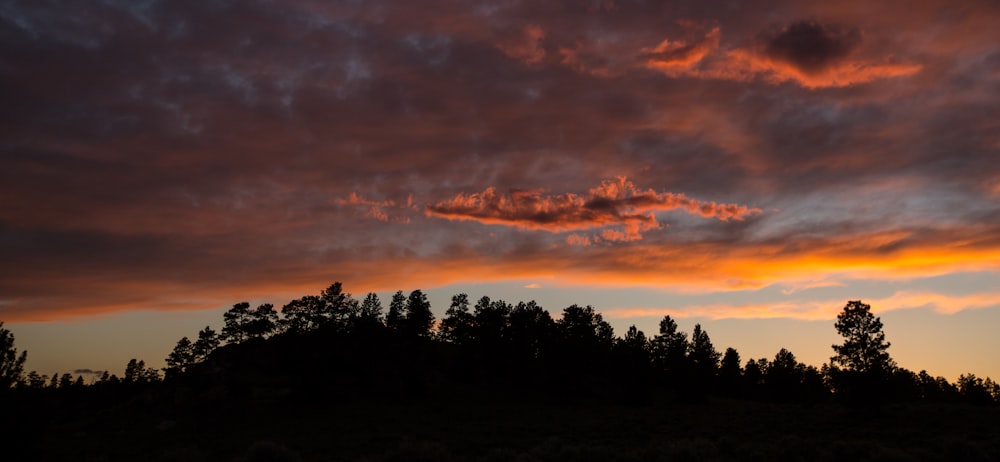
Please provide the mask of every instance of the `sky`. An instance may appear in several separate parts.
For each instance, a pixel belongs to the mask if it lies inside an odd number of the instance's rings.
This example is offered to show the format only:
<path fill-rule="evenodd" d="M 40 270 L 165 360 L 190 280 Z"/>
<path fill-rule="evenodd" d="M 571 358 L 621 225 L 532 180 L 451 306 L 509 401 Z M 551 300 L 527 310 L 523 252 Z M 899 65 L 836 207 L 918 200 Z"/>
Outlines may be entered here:
<path fill-rule="evenodd" d="M 177 340 L 210 325 L 221 329 L 223 311 L 238 302 L 283 304 L 339 281 L 355 296 L 424 289 L 440 319 L 454 293 L 518 302 L 535 299 L 555 316 L 571 304 L 592 305 L 622 334 L 633 323 L 651 336 L 663 315 L 671 315 L 688 332 L 700 322 L 718 348 L 735 347 L 744 359 L 771 357 L 783 346 L 814 366 L 828 361 L 838 337 L 832 323 L 848 300 L 864 300 L 883 321 L 892 356 L 901 366 L 954 380 L 963 372 L 1000 379 L 1000 113 L 1000 4 L 995 1 L 731 1 L 667 2 L 612 0 L 245 1 L 213 0 L 0 1 L 0 318 L 28 355 L 27 369 L 43 373 L 122 369 L 133 356 L 159 368 Z"/>

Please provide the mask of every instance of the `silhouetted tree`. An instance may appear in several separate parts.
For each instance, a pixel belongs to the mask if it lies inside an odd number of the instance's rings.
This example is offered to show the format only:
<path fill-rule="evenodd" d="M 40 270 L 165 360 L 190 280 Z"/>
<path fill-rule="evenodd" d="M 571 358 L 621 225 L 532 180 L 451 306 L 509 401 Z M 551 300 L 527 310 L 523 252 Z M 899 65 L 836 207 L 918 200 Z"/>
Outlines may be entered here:
<path fill-rule="evenodd" d="M 133 358 L 127 364 L 123 381 L 130 384 L 146 383 L 155 382 L 160 380 L 159 372 L 154 369 L 145 367 L 145 363 L 141 360 L 137 360 Z"/>
<path fill-rule="evenodd" d="M 343 291 L 342 282 L 335 282 L 326 289 L 322 291 L 320 297 L 323 302 L 321 306 L 322 321 L 321 325 L 330 324 L 336 325 L 338 329 L 343 330 L 348 329 L 352 323 L 360 317 L 360 307 L 358 301 L 352 298 L 351 294 Z"/>
<path fill-rule="evenodd" d="M 542 359 L 549 344 L 554 339 L 555 323 L 548 311 L 544 310 L 534 300 L 527 302 L 519 302 L 511 311 L 508 322 L 507 335 L 512 353 L 516 357 L 516 361 L 525 367 Z"/>
<path fill-rule="evenodd" d="M 564 309 L 562 318 L 555 322 L 563 340 L 573 345 L 586 347 L 591 350 L 598 349 L 609 351 L 614 341 L 614 335 L 613 330 L 609 323 L 605 322 L 601 314 L 596 312 L 592 306 L 581 307 L 575 304 Z"/>
<path fill-rule="evenodd" d="M 726 349 L 721 360 L 718 377 L 719 388 L 722 393 L 732 397 L 739 393 L 742 376 L 741 360 L 739 354 L 736 349 L 730 347 Z"/>
<path fill-rule="evenodd" d="M 249 338 L 249 327 L 254 319 L 248 302 L 242 302 L 233 305 L 231 309 L 224 313 L 224 326 L 221 333 L 222 337 L 226 342 L 238 344 Z M 128 382 L 128 374 L 126 374 L 125 381 Z"/>
<path fill-rule="evenodd" d="M 406 297 L 402 291 L 398 291 L 392 295 L 386 319 L 386 326 L 393 330 L 400 330 L 406 307 Z"/>
<path fill-rule="evenodd" d="M 474 320 L 469 308 L 470 303 L 467 294 L 461 293 L 453 296 L 449 307 L 439 326 L 439 335 L 444 341 L 456 343 L 461 345 L 468 344 L 472 336 L 472 331 Z"/>
<path fill-rule="evenodd" d="M 473 336 L 480 348 L 486 351 L 488 355 L 493 357 L 502 354 L 503 347 L 502 343 L 505 339 L 510 313 L 513 307 L 509 304 L 501 300 L 491 301 L 489 297 L 483 296 L 476 304 L 474 308 Z"/>
<path fill-rule="evenodd" d="M 844 344 L 831 346 L 837 354 L 831 358 L 831 377 L 838 392 L 843 394 L 851 404 L 868 406 L 877 405 L 885 391 L 889 377 L 895 365 L 886 350 L 890 347 L 890 343 L 886 342 L 881 321 L 870 312 L 870 305 L 857 301 L 849 301 L 838 316 L 835 325 L 837 331 L 844 339 Z"/>
<path fill-rule="evenodd" d="M 668 314 L 659 322 L 659 333 L 652 341 L 652 358 L 654 367 L 669 386 L 676 387 L 682 382 L 686 373 L 685 366 L 687 361 L 686 356 L 688 349 L 687 335 L 679 331 L 676 323 Z"/>
<path fill-rule="evenodd" d="M 992 403 L 994 399 L 992 391 L 995 385 L 989 377 L 985 381 L 971 373 L 960 375 L 957 384 L 957 388 L 963 399 L 967 402 L 975 404 L 987 404 Z"/>
<path fill-rule="evenodd" d="M 382 322 L 383 312 L 383 308 L 379 297 L 374 293 L 368 293 L 361 304 L 359 310 L 359 321 L 364 323 L 367 325 L 374 325 Z"/>
<path fill-rule="evenodd" d="M 236 304 L 224 314 L 224 326 L 222 330 L 222 337 L 229 343 L 240 343 L 251 338 L 260 338 L 268 336 L 277 329 L 278 316 L 271 304 L 263 304 L 252 310 L 247 301 Z"/>
<path fill-rule="evenodd" d="M 248 338 L 264 338 L 269 336 L 277 330 L 278 322 L 278 315 L 275 311 L 272 304 L 265 303 L 250 311 L 250 318 L 248 323 L 244 326 L 246 334 Z"/>
<path fill-rule="evenodd" d="M 192 347 L 193 359 L 196 362 L 200 362 L 207 359 L 208 355 L 218 347 L 221 342 L 221 340 L 215 331 L 209 326 L 207 326 L 198 333 L 198 338 L 194 343 Z"/>
<path fill-rule="evenodd" d="M 144 361 L 139 361 L 133 358 L 127 364 L 123 379 L 127 383 L 134 383 L 138 382 L 142 379 L 145 366 Z"/>
<path fill-rule="evenodd" d="M 282 308 L 281 312 L 283 317 L 280 326 L 284 331 L 293 332 L 302 332 L 317 329 L 321 327 L 332 325 L 341 330 L 346 330 L 357 319 L 362 316 L 358 302 L 352 298 L 350 294 L 343 291 L 342 282 L 335 282 L 321 292 L 319 296 L 306 296 L 291 301 Z"/>
<path fill-rule="evenodd" d="M 634 325 L 631 325 L 622 338 L 616 340 L 614 345 L 615 363 L 618 367 L 619 374 L 622 378 L 621 383 L 625 388 L 625 393 L 632 394 L 643 392 L 648 388 L 651 369 L 650 348 L 650 343 L 645 334 Z M 645 396 L 637 395 L 635 396 L 626 396 L 627 399 L 643 399 Z"/>
<path fill-rule="evenodd" d="M 48 380 L 48 377 L 44 375 L 39 375 L 36 371 L 32 371 L 27 374 L 26 386 L 33 389 L 39 389 L 44 388 Z"/>
<path fill-rule="evenodd" d="M 630 359 L 631 364 L 635 367 L 644 367 L 648 364 L 649 360 L 650 342 L 642 331 L 637 329 L 636 325 L 631 325 L 622 338 L 615 342 L 616 350 L 626 357 Z"/>
<path fill-rule="evenodd" d="M 59 383 L 59 389 L 68 389 L 73 386 L 73 379 L 72 375 L 68 373 L 65 373 L 60 376 Z"/>
<path fill-rule="evenodd" d="M 798 389 L 801 382 L 801 373 L 800 366 L 793 353 L 783 347 L 776 355 L 773 361 L 770 362 L 764 374 L 764 383 L 769 399 L 777 401 L 790 401 L 796 398 Z"/>
<path fill-rule="evenodd" d="M 3 328 L 3 322 L 0 320 L 0 390 L 5 390 L 23 382 L 24 365 L 26 358 L 27 352 L 23 350 L 19 356 L 14 343 L 15 339 L 12 333 L 8 330 Z"/>
<path fill-rule="evenodd" d="M 838 333 L 845 338 L 844 344 L 831 346 L 838 355 L 831 358 L 832 363 L 840 366 L 846 370 L 864 373 L 883 373 L 889 371 L 894 364 L 886 350 L 890 347 L 890 343 L 886 342 L 881 321 L 870 312 L 870 305 L 864 304 L 860 301 L 849 301 L 837 318 L 835 326 Z"/>
<path fill-rule="evenodd" d="M 700 324 L 696 324 L 693 331 L 687 354 L 689 368 L 688 382 L 694 387 L 693 392 L 706 392 L 713 382 L 718 370 L 718 366 L 720 355 L 715 349 L 707 333 L 701 329 Z"/>
<path fill-rule="evenodd" d="M 185 336 L 179 340 L 172 351 L 165 360 L 167 367 L 166 371 L 169 376 L 182 373 L 186 370 L 188 366 L 195 362 L 195 356 L 193 343 Z"/>
<path fill-rule="evenodd" d="M 434 316 L 431 310 L 431 306 L 426 295 L 418 289 L 411 292 L 407 298 L 405 306 L 405 312 L 400 324 L 401 330 L 404 334 L 414 336 L 425 336 L 429 335 L 434 323 Z"/>
<path fill-rule="evenodd" d="M 280 324 L 282 330 L 288 332 L 299 333 L 315 329 L 321 324 L 320 315 L 322 301 L 319 296 L 309 295 L 291 301 L 281 308 L 282 317 Z"/>
<path fill-rule="evenodd" d="M 591 387 L 597 385 L 596 380 L 606 379 L 614 340 L 613 329 L 592 306 L 581 307 L 575 304 L 564 309 L 561 318 L 555 322 L 558 341 L 553 361 L 549 366 L 569 396 L 579 395 L 589 393 Z"/>

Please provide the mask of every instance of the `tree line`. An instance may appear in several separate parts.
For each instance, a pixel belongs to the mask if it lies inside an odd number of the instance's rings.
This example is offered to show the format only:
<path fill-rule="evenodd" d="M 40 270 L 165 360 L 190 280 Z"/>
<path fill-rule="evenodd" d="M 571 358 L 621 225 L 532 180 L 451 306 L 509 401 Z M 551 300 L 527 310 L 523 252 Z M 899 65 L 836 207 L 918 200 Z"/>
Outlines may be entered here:
<path fill-rule="evenodd" d="M 237 303 L 223 314 L 223 327 L 219 333 L 207 326 L 193 337 L 180 338 L 166 360 L 164 371 L 146 367 L 142 360 L 130 359 L 122 378 L 106 372 L 92 387 L 139 387 L 154 383 L 177 381 L 208 370 L 202 366 L 241 348 L 259 348 L 278 341 L 291 345 L 308 338 L 339 339 L 337 355 L 355 355 L 375 362 L 386 355 L 401 354 L 423 366 L 407 371 L 412 374 L 428 374 L 432 368 L 462 383 L 489 383 L 518 381 L 557 386 L 572 395 L 614 388 L 637 396 L 663 388 L 680 397 L 697 400 L 712 395 L 754 400 L 810 403 L 837 400 L 853 405 L 873 405 L 886 400 L 961 402 L 994 405 L 1000 403 L 1000 386 L 991 379 L 963 373 L 955 383 L 920 370 L 919 374 L 898 366 L 892 359 L 880 319 L 862 301 L 848 301 L 834 325 L 844 343 L 832 346 L 834 356 L 819 368 L 799 362 L 792 352 L 782 348 L 771 358 L 743 359 L 734 347 L 719 352 L 700 323 L 689 333 L 680 331 L 675 320 L 665 315 L 652 337 L 632 326 L 620 337 L 592 306 L 569 305 L 557 320 L 534 301 L 513 304 L 484 296 L 473 303 L 465 293 L 454 295 L 444 317 L 438 323 L 425 293 L 420 290 L 393 293 L 386 310 L 375 292 L 356 300 L 338 281 L 316 295 L 308 295 L 291 301 L 278 310 L 266 303 L 252 308 L 248 302 Z M 0 325 L 0 389 L 77 389 L 86 387 L 81 375 L 75 379 L 69 374 L 48 376 L 23 372 L 26 352 L 17 353 L 11 334 Z"/>

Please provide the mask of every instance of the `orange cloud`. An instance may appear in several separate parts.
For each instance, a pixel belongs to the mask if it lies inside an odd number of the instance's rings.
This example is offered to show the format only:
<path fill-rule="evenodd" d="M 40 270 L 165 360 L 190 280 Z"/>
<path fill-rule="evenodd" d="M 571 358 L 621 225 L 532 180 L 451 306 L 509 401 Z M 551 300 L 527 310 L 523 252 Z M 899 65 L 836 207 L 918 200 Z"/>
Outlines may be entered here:
<path fill-rule="evenodd" d="M 759 54 L 749 50 L 737 49 L 729 52 L 726 72 L 720 72 L 719 75 L 745 76 L 760 77 L 775 84 L 792 81 L 806 88 L 840 87 L 871 82 L 876 80 L 913 75 L 922 69 L 922 65 L 894 62 L 890 57 L 880 61 L 848 61 L 814 70 L 809 68 L 805 68 L 781 59 Z"/>
<path fill-rule="evenodd" d="M 391 200 L 377 201 L 366 199 L 361 196 L 356 192 L 351 192 L 347 198 L 337 199 L 335 202 L 341 205 L 355 206 L 364 211 L 364 216 L 375 219 L 380 221 L 387 222 L 391 219 L 397 222 L 409 222 L 409 217 L 391 217 L 385 210 L 386 208 L 395 207 L 396 203 Z M 407 200 L 406 208 L 412 205 L 412 195 Z"/>
<path fill-rule="evenodd" d="M 714 51 L 719 47 L 720 37 L 720 29 L 716 26 L 701 40 L 689 44 L 683 41 L 673 41 L 666 39 L 652 49 L 644 49 L 641 54 L 646 59 L 645 63 L 647 67 L 658 70 L 669 75 L 678 75 L 691 73 L 693 67 L 700 62 L 710 53 Z"/>
<path fill-rule="evenodd" d="M 621 225 L 621 230 L 604 230 L 599 237 L 607 242 L 640 240 L 642 232 L 660 227 L 653 212 L 680 209 L 694 215 L 722 220 L 742 220 L 749 215 L 760 213 L 761 209 L 735 204 L 721 204 L 696 200 L 681 194 L 657 192 L 651 189 L 640 190 L 623 176 L 614 180 L 606 180 L 585 195 L 569 193 L 558 195 L 545 195 L 541 190 L 514 190 L 507 194 L 498 194 L 492 186 L 481 193 L 459 194 L 451 199 L 427 206 L 425 210 L 426 215 L 455 220 L 470 220 L 485 223 L 557 232 Z M 582 245 L 589 241 L 573 238 L 571 244 Z"/>
<path fill-rule="evenodd" d="M 690 77 L 710 79 L 747 81 L 759 78 L 774 84 L 791 81 L 807 88 L 840 87 L 915 74 L 923 68 L 918 64 L 896 62 L 892 57 L 876 60 L 853 58 L 862 45 L 862 35 L 859 29 L 833 28 L 814 21 L 799 21 L 761 34 L 754 46 L 720 50 L 720 28 L 713 28 L 703 39 L 691 44 L 680 41 L 663 40 L 656 48 L 641 50 L 643 67 L 656 70 L 670 77 Z"/>
<path fill-rule="evenodd" d="M 541 43 L 545 36 L 545 31 L 538 25 L 529 24 L 525 26 L 514 36 L 498 41 L 495 46 L 506 55 L 514 59 L 530 64 L 535 64 L 540 62 L 546 57 L 546 52 Z"/>

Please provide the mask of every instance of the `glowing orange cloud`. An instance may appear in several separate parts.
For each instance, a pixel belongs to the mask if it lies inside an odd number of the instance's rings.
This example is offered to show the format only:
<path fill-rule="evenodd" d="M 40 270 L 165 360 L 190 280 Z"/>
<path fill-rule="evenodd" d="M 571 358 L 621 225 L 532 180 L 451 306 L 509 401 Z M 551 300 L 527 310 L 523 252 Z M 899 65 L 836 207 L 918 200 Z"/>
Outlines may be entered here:
<path fill-rule="evenodd" d="M 701 61 L 710 53 L 714 51 L 719 47 L 720 35 L 720 29 L 716 26 L 701 40 L 689 44 L 683 41 L 666 39 L 652 49 L 642 49 L 642 54 L 646 59 L 646 66 L 660 71 L 666 74 L 675 76 L 693 73 L 692 68 Z"/>
<path fill-rule="evenodd" d="M 657 192 L 651 189 L 640 190 L 623 176 L 613 180 L 606 180 L 585 195 L 569 193 L 558 195 L 545 195 L 541 190 L 515 190 L 507 194 L 498 194 L 492 186 L 480 193 L 460 194 L 451 199 L 427 206 L 425 214 L 452 220 L 470 220 L 488 224 L 495 224 L 556 232 L 597 228 L 613 225 L 623 226 L 621 230 L 604 230 L 599 238 L 609 242 L 640 240 L 642 232 L 660 227 L 653 212 L 680 209 L 694 215 L 722 220 L 742 220 L 749 215 L 760 213 L 761 209 L 735 204 L 721 204 L 696 200 L 681 194 Z M 572 236 L 567 242 L 585 246 L 590 240 Z"/>
<path fill-rule="evenodd" d="M 675 78 L 682 77 L 745 81 L 761 78 L 768 82 L 775 84 L 791 81 L 807 88 L 840 87 L 915 74 L 923 68 L 920 64 L 898 62 L 890 57 L 875 60 L 853 58 L 861 46 L 862 34 L 856 29 L 841 29 L 829 27 L 814 21 L 799 21 L 778 29 L 765 32 L 754 46 L 737 48 L 726 51 L 719 50 L 720 28 L 714 28 L 700 41 L 690 44 L 680 41 L 665 40 L 652 49 L 643 49 L 640 54 L 642 66 Z"/>

